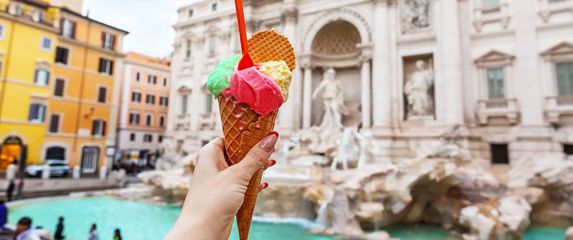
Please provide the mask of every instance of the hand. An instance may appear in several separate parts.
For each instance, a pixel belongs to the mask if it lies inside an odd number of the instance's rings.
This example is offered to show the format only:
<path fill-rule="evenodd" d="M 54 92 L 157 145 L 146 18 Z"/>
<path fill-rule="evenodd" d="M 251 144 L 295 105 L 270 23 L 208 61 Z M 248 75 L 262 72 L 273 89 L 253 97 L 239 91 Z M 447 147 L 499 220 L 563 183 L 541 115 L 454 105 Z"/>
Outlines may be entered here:
<path fill-rule="evenodd" d="M 223 138 L 217 138 L 202 148 L 197 155 L 196 166 L 188 193 L 180 216 L 172 230 L 164 239 L 168 240 L 201 239 L 228 239 L 234 218 L 243 202 L 244 196 L 250 180 L 257 170 L 264 167 L 265 169 L 274 165 L 276 161 L 268 160 L 273 151 L 279 134 L 273 133 L 261 141 L 257 146 L 253 147 L 244 159 L 238 164 L 230 166 L 226 163 L 224 153 L 224 143 Z M 268 187 L 268 183 L 262 183 L 261 190 Z"/>

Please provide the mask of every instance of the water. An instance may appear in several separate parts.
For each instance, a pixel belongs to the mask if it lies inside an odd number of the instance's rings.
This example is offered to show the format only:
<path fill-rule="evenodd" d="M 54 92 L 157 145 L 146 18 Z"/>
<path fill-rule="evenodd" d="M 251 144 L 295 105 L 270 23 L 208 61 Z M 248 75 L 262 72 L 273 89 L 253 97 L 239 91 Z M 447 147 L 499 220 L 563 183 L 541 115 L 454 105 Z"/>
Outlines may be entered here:
<path fill-rule="evenodd" d="M 63 198 L 31 203 L 10 209 L 9 223 L 15 224 L 18 219 L 24 216 L 29 216 L 33 218 L 35 226 L 42 226 L 53 232 L 55 227 L 58 216 L 63 216 L 65 220 L 65 233 L 67 239 L 76 240 L 87 239 L 87 233 L 90 225 L 95 222 L 98 226 L 98 231 L 101 239 L 111 239 L 114 228 L 121 228 L 124 239 L 135 240 L 154 240 L 161 239 L 167 233 L 174 223 L 180 212 L 180 207 L 159 206 L 139 202 L 127 201 L 106 197 L 96 198 Z M 270 222 L 255 221 L 252 230 L 250 239 L 259 240 L 271 240 L 275 239 L 286 240 L 294 239 L 309 240 L 333 240 L 337 238 L 309 234 L 302 221 L 274 223 Z M 394 237 L 404 240 L 447 240 L 449 235 L 447 231 L 436 226 L 420 224 L 422 225 L 398 225 L 382 228 L 387 231 Z M 524 240 L 564 240 L 566 228 L 531 227 L 525 233 Z M 239 239 L 235 226 L 230 239 Z"/>
<path fill-rule="evenodd" d="M 41 226 L 53 232 L 56 225 L 58 216 L 63 216 L 65 220 L 65 228 L 64 232 L 68 239 L 75 240 L 87 239 L 89 227 L 93 223 L 97 223 L 100 239 L 111 239 L 114 228 L 120 228 L 124 239 L 135 240 L 153 240 L 162 239 L 176 221 L 180 211 L 179 207 L 158 206 L 139 202 L 127 201 L 104 197 L 97 198 L 65 198 L 27 204 L 14 208 L 10 208 L 9 222 L 14 224 L 23 216 L 32 217 L 34 226 Z M 290 223 L 281 223 L 255 222 L 251 230 L 251 238 L 255 240 L 260 239 L 295 239 L 318 240 L 330 240 L 335 238 L 308 234 L 307 229 L 300 224 Z M 239 239 L 235 226 L 230 239 Z"/>

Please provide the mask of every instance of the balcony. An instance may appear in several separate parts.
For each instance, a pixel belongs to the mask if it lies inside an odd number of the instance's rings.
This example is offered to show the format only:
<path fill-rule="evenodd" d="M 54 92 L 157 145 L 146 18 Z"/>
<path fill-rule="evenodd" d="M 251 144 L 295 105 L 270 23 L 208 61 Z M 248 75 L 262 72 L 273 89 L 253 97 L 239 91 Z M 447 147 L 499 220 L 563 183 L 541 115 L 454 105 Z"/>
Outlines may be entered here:
<path fill-rule="evenodd" d="M 558 96 L 546 97 L 545 110 L 546 117 L 548 122 L 555 124 L 562 123 L 565 118 L 573 118 L 573 96 Z"/>
<path fill-rule="evenodd" d="M 473 18 L 473 23 L 475 28 L 477 32 L 481 32 L 484 25 L 497 23 L 502 25 L 503 29 L 507 28 L 510 20 L 509 4 L 498 4 L 500 5 L 489 6 L 485 6 L 478 8 L 474 9 Z"/>
<path fill-rule="evenodd" d="M 548 23 L 552 15 L 564 13 L 569 14 L 573 8 L 573 0 L 540 0 L 539 3 L 539 15 L 541 19 L 542 19 L 544 23 Z"/>
<path fill-rule="evenodd" d="M 513 125 L 517 123 L 519 118 L 519 111 L 517 101 L 516 99 L 488 99 L 486 100 L 478 100 L 478 107 L 477 112 L 478 120 L 480 125 L 488 125 L 489 121 L 493 118 L 505 118 L 509 124 Z"/>
<path fill-rule="evenodd" d="M 205 113 L 203 113 L 201 114 L 200 125 L 200 129 L 215 129 L 217 126 L 217 121 L 218 115 L 217 113 L 209 112 Z"/>
<path fill-rule="evenodd" d="M 175 127 L 174 127 L 176 131 L 179 130 L 189 130 L 190 128 L 190 114 L 180 114 L 176 116 L 175 121 Z"/>

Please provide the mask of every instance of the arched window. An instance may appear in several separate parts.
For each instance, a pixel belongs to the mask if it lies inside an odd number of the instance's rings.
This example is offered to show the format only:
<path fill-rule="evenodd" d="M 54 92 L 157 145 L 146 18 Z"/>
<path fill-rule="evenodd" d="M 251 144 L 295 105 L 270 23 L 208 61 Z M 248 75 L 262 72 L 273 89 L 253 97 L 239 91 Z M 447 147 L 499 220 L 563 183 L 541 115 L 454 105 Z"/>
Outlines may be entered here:
<path fill-rule="evenodd" d="M 46 150 L 46 155 L 45 160 L 66 160 L 65 158 L 66 152 L 64 148 L 62 147 L 51 147 Z"/>

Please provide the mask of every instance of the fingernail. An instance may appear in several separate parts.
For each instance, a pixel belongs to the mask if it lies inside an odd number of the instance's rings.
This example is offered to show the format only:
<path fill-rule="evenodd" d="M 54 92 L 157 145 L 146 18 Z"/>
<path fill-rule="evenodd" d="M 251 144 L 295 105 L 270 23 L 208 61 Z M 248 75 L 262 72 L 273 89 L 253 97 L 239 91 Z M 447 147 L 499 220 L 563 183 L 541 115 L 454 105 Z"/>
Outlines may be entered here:
<path fill-rule="evenodd" d="M 262 149 L 268 153 L 272 153 L 274 150 L 274 148 L 278 138 L 278 133 L 276 134 L 273 132 L 262 140 L 259 145 Z"/>
<path fill-rule="evenodd" d="M 268 188 L 269 184 L 267 183 L 263 183 L 261 187 L 261 189 L 265 189 Z"/>
<path fill-rule="evenodd" d="M 277 138 L 281 135 L 278 133 L 278 132 L 274 131 L 269 134 L 275 135 Z"/>
<path fill-rule="evenodd" d="M 278 162 L 276 160 L 270 160 L 270 162 L 269 167 L 275 166 L 274 165 Z"/>

